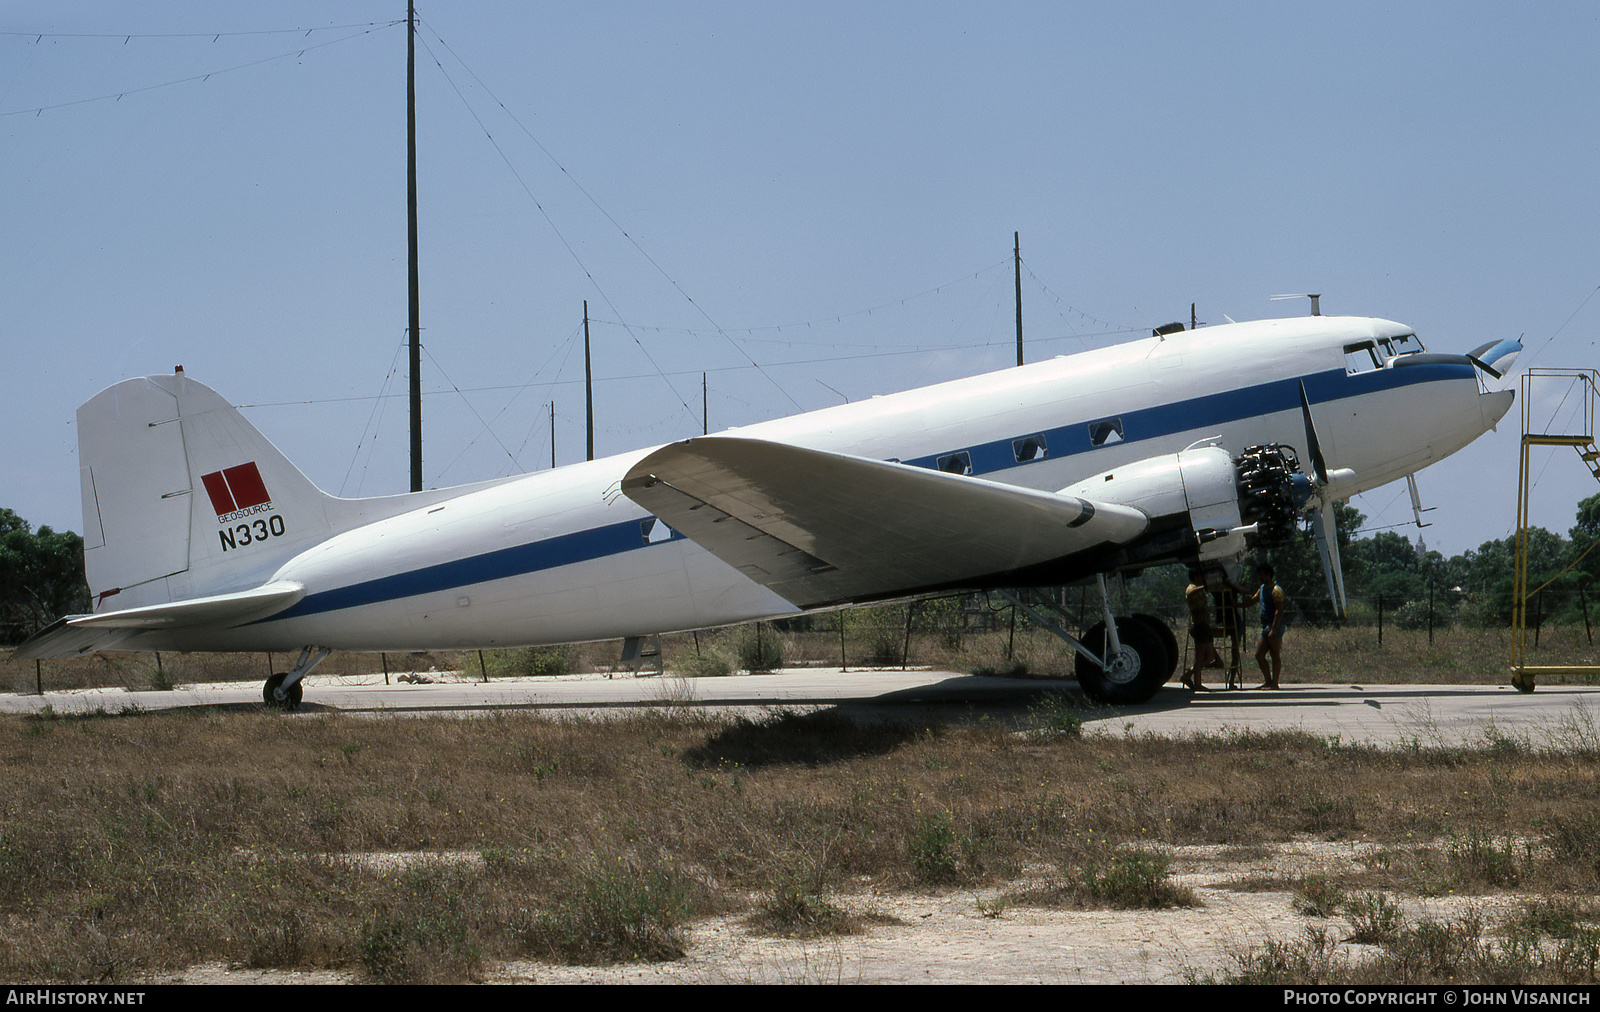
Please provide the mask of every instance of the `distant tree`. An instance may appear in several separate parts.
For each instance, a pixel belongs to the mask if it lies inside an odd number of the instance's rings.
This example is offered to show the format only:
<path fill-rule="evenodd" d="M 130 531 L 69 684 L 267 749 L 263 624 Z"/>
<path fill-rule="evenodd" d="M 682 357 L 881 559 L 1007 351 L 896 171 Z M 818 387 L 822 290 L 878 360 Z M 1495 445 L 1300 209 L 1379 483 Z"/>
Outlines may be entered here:
<path fill-rule="evenodd" d="M 1289 617 L 1291 621 L 1305 621 L 1315 624 L 1331 620 L 1333 612 L 1319 550 L 1308 522 L 1288 544 L 1273 548 L 1263 555 L 1274 565 L 1275 578 L 1290 600 Z M 1359 586 L 1361 558 L 1353 549 L 1351 534 L 1365 522 L 1365 514 L 1343 502 L 1336 504 L 1335 514 L 1342 567 L 1346 580 L 1346 597 L 1351 596 L 1353 586 Z M 1253 563 L 1248 563 L 1241 577 L 1243 584 L 1254 587 Z"/>
<path fill-rule="evenodd" d="M 56 532 L 46 525 L 35 530 L 12 510 L 0 507 L 0 638 L 7 642 L 17 642 L 63 615 L 87 612 L 89 608 L 89 593 L 84 574 L 82 536 L 71 532 Z"/>
<path fill-rule="evenodd" d="M 1577 580 L 1581 585 L 1591 586 L 1600 580 L 1600 493 L 1581 500 L 1578 507 L 1575 526 L 1569 530 L 1571 556 L 1578 571 Z"/>
<path fill-rule="evenodd" d="M 1381 594 L 1391 607 L 1427 597 L 1426 574 L 1415 547 L 1406 537 L 1393 530 L 1384 530 L 1352 545 L 1352 556 L 1364 575 L 1362 596 L 1375 598 Z"/>

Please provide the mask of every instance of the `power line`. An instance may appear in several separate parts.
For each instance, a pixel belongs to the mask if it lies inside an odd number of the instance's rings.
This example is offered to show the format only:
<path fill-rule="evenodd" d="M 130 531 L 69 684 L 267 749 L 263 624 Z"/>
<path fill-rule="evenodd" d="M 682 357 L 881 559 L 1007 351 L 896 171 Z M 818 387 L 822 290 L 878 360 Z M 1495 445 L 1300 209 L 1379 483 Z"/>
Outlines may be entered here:
<path fill-rule="evenodd" d="M 33 35 L 37 41 L 47 38 L 122 38 L 126 41 L 131 39 L 200 38 L 210 37 L 215 41 L 223 37 L 287 34 L 302 34 L 309 37 L 313 32 L 359 28 L 391 27 L 404 21 L 356 23 L 308 28 L 298 27 L 280 29 L 210 32 L 157 33 L 75 33 L 0 31 L 0 36 L 28 37 Z"/>
<path fill-rule="evenodd" d="M 731 338 L 722 327 L 632 236 L 565 168 L 544 145 L 505 105 L 483 81 L 442 38 L 430 23 L 428 27 L 442 47 L 453 56 L 466 71 L 524 134 L 546 155 L 556 167 L 617 230 L 650 265 L 733 347 L 776 389 L 799 411 L 802 406 L 782 386 L 765 373 L 762 366 L 747 351 Z M 484 132 L 530 198 L 555 230 L 554 223 L 533 195 L 527 185 L 468 102 L 435 56 L 435 63 Z M 609 307 L 620 318 L 622 314 L 601 289 L 593 277 L 584 267 L 584 272 Z M 688 413 L 693 417 L 693 411 L 668 381 L 669 387 Z M 629 328 L 629 333 L 649 359 L 649 354 Z M 576 259 L 576 254 L 568 244 L 569 253 Z"/>
<path fill-rule="evenodd" d="M 156 84 L 126 89 L 116 92 L 59 103 L 0 112 L 0 117 L 28 114 L 41 115 L 43 111 L 50 111 L 103 101 L 117 101 L 126 96 L 197 82 L 203 83 L 214 76 L 254 67 L 286 58 L 298 58 L 308 52 L 345 42 L 405 22 L 401 21 L 385 24 L 346 36 L 241 64 Z"/>

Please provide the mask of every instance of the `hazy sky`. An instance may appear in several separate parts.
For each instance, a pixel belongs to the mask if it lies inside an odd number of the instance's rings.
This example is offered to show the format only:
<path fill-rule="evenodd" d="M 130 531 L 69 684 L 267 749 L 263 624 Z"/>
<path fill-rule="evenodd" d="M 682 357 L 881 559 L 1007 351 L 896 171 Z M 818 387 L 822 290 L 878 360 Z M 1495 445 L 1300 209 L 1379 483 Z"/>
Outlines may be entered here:
<path fill-rule="evenodd" d="M 1012 232 L 1021 232 L 1030 359 L 1118 341 L 1190 314 L 1212 323 L 1306 312 L 1269 295 L 1318 290 L 1324 310 L 1408 322 L 1435 351 L 1524 335 L 1523 365 L 1593 367 L 1600 316 L 1595 101 L 1600 92 L 1600 10 L 1591 3 L 1492 4 L 650 3 L 527 4 L 422 2 L 418 65 L 421 275 L 427 484 L 444 486 L 549 465 L 549 402 L 555 401 L 558 461 L 582 459 L 582 301 L 596 321 L 598 452 L 613 452 L 699 433 L 702 370 L 714 429 L 1003 367 L 1013 361 Z M 409 479 L 403 397 L 406 321 L 404 3 L 0 2 L 0 341 L 5 349 L 0 503 L 37 524 L 81 530 L 73 412 L 105 385 L 179 365 L 232 400 L 321 487 L 348 495 L 403 491 Z M 1515 523 L 1518 408 L 1498 432 L 1418 477 L 1435 525 L 1422 534 L 1450 555 L 1507 534 Z M 1540 456 L 1534 520 L 1565 534 L 1578 499 L 1600 489 L 1570 451 Z M 1403 482 L 1357 500 L 1372 525 L 1403 524 L 1412 515 Z M 1575 400 L 1554 388 L 1534 406 L 1541 426 L 1570 429 Z"/>

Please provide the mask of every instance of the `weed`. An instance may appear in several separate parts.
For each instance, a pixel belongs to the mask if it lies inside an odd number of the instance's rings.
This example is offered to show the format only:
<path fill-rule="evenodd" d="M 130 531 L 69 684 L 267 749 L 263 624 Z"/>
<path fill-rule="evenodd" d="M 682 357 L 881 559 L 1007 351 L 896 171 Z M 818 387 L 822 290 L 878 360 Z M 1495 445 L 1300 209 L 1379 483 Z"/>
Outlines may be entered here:
<path fill-rule="evenodd" d="M 544 647 L 494 650 L 485 651 L 483 665 L 485 671 L 490 678 L 505 677 L 544 677 L 570 674 L 574 668 L 574 659 L 569 647 Z"/>
<path fill-rule="evenodd" d="M 792 938 L 805 938 L 856 933 L 859 929 L 858 923 L 846 912 L 828 900 L 821 867 L 815 864 L 788 862 L 776 870 L 752 923 L 770 933 Z"/>
<path fill-rule="evenodd" d="M 375 980 L 386 983 L 412 983 L 463 979 L 478 962 L 479 949 L 469 938 L 465 872 L 447 865 L 430 863 L 404 870 L 378 900 L 378 912 L 362 926 L 358 944 L 360 961 Z"/>
<path fill-rule="evenodd" d="M 1232 955 L 1238 971 L 1224 977 L 1222 983 L 1257 985 L 1307 984 L 1323 984 L 1336 980 L 1347 964 L 1337 956 L 1336 947 L 1324 929 L 1307 927 L 1300 943 L 1268 939 L 1260 946 Z"/>
<path fill-rule="evenodd" d="M 1039 731 L 1073 738 L 1082 737 L 1083 718 L 1069 698 L 1052 692 L 1031 707 L 1032 722 Z"/>
<path fill-rule="evenodd" d="M 158 691 L 170 691 L 174 688 L 175 682 L 170 672 L 158 662 L 148 677 L 148 685 L 151 690 Z"/>
<path fill-rule="evenodd" d="M 1560 939 L 1577 939 L 1595 935 L 1600 914 L 1593 904 L 1578 903 L 1568 898 L 1546 897 L 1526 902 L 1519 910 L 1517 916 L 1506 924 L 1508 932 Z"/>
<path fill-rule="evenodd" d="M 1478 829 L 1471 829 L 1463 836 L 1451 836 L 1446 852 L 1455 880 L 1472 884 L 1484 884 L 1495 887 L 1516 886 L 1521 873 L 1521 867 L 1515 852 L 1515 845 L 1509 838 L 1498 840 Z"/>
<path fill-rule="evenodd" d="M 1019 659 L 1014 659 L 1007 663 L 997 665 L 991 664 L 981 664 L 973 667 L 971 673 L 977 677 L 990 677 L 1023 678 L 1030 674 L 1030 668 L 1026 661 Z"/>
<path fill-rule="evenodd" d="M 1392 941 L 1397 938 L 1403 924 L 1403 915 L 1398 905 L 1384 892 L 1355 894 L 1344 901 L 1343 910 L 1352 927 L 1351 941 L 1366 944 L 1378 944 Z"/>
<path fill-rule="evenodd" d="M 1600 815 L 1588 813 L 1573 815 L 1559 815 L 1553 818 L 1544 838 L 1553 862 L 1576 864 L 1593 874 L 1600 875 Z"/>
<path fill-rule="evenodd" d="M 980 896 L 975 899 L 975 907 L 983 917 L 990 919 L 997 919 L 1003 917 L 1010 904 L 1010 900 L 1004 896 L 997 896 L 991 899 L 986 899 Z"/>
<path fill-rule="evenodd" d="M 1076 880 L 1085 899 L 1093 905 L 1124 909 L 1156 909 L 1175 906 L 1199 906 L 1199 901 L 1191 889 L 1173 884 L 1170 880 L 1170 857 L 1161 851 L 1134 847 L 1118 847 L 1105 861 L 1089 860 L 1081 865 Z"/>
<path fill-rule="evenodd" d="M 676 660 L 673 666 L 685 676 L 697 678 L 708 677 L 725 677 L 731 675 L 734 669 L 734 659 L 724 650 L 718 647 L 710 647 L 697 654 L 691 654 Z"/>
<path fill-rule="evenodd" d="M 526 945 L 533 955 L 574 964 L 597 964 L 632 960 L 663 961 L 681 958 L 685 950 L 678 930 L 690 915 L 689 884 L 672 866 L 656 863 L 643 863 L 620 855 L 591 858 L 578 869 L 563 895 L 539 913 L 526 932 Z"/>
<path fill-rule="evenodd" d="M 738 649 L 739 666 L 751 672 L 772 671 L 783 667 L 785 660 L 783 646 L 776 632 L 767 630 L 759 633 L 752 632 L 739 642 Z"/>
<path fill-rule="evenodd" d="M 958 879 L 958 861 L 955 851 L 956 839 L 948 814 L 925 815 L 920 818 L 907 844 L 908 857 L 913 880 L 926 885 L 948 884 Z"/>
<path fill-rule="evenodd" d="M 1296 886 L 1293 897 L 1294 909 L 1307 916 L 1322 918 L 1328 918 L 1338 911 L 1344 901 L 1344 892 L 1326 876 L 1318 874 L 1303 877 Z"/>

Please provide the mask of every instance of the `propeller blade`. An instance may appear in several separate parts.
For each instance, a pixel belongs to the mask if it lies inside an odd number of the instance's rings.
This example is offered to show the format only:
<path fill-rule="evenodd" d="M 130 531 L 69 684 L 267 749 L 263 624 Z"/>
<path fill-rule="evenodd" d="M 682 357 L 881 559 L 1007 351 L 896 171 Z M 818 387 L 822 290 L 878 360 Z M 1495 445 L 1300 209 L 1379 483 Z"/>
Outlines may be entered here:
<path fill-rule="evenodd" d="M 1325 461 L 1317 435 L 1303 379 L 1299 385 L 1299 390 L 1307 440 L 1307 451 L 1314 468 L 1319 489 L 1328 483 L 1329 477 Z"/>
<path fill-rule="evenodd" d="M 1346 598 L 1338 540 L 1335 504 L 1330 500 L 1311 516 L 1312 531 L 1318 547 L 1331 601 L 1337 617 L 1344 618 L 1346 610 Z"/>

